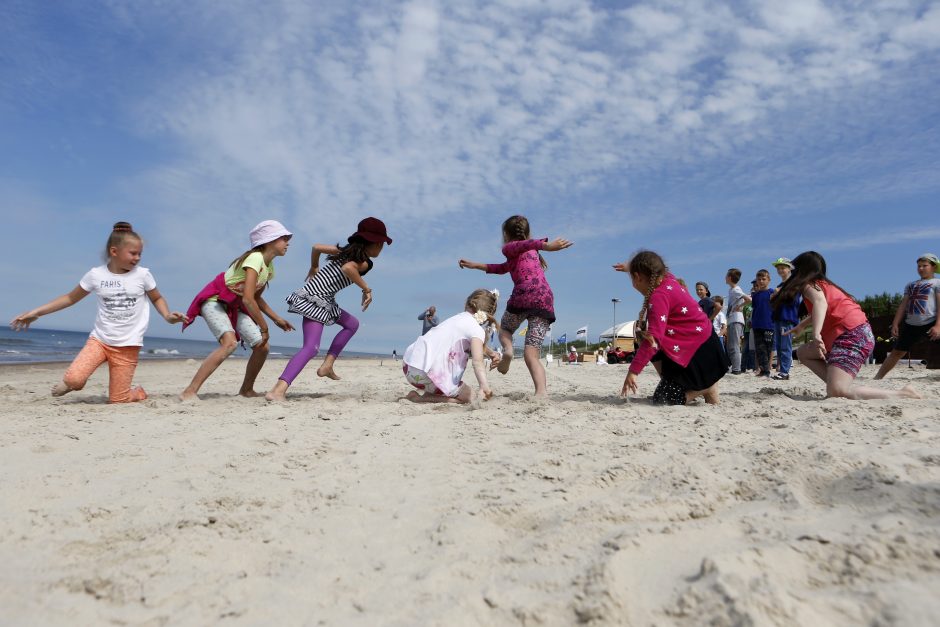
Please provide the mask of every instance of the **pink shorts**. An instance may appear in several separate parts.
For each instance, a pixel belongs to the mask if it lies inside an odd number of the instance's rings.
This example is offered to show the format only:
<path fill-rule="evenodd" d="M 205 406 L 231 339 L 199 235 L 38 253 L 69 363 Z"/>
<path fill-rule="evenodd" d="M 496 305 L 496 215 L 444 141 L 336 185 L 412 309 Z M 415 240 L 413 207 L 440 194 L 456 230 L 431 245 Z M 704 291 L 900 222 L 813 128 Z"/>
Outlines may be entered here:
<path fill-rule="evenodd" d="M 866 322 L 852 329 L 845 332 L 836 338 L 828 352 L 826 361 L 828 365 L 837 367 L 855 377 L 866 362 L 875 344 L 873 333 L 870 324 Z"/>
<path fill-rule="evenodd" d="M 403 372 L 408 382 L 416 388 L 425 392 L 443 396 L 444 395 L 434 384 L 425 372 L 407 364 L 403 364 Z"/>

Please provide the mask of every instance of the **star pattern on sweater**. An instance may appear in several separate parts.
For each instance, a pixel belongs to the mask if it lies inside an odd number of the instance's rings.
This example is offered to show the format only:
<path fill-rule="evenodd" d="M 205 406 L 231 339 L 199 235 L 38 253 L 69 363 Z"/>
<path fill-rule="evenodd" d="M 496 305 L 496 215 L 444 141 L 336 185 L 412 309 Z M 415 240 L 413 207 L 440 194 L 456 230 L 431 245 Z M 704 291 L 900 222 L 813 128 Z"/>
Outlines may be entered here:
<path fill-rule="evenodd" d="M 695 328 L 697 332 L 702 332 L 703 330 L 704 329 L 700 326 L 696 326 L 696 328 Z"/>
<path fill-rule="evenodd" d="M 661 315 L 660 318 L 660 319 L 662 322 L 666 322 L 667 317 L 665 315 Z"/>
<path fill-rule="evenodd" d="M 670 292 L 673 288 L 672 286 L 668 285 L 666 286 L 666 290 L 670 290 Z"/>
<path fill-rule="evenodd" d="M 682 307 L 680 311 L 681 311 L 682 314 L 686 314 L 688 312 L 688 308 L 686 307 Z"/>
<path fill-rule="evenodd" d="M 675 330 L 674 329 L 671 329 L 667 330 L 667 332 L 668 335 L 673 335 L 675 334 Z"/>
<path fill-rule="evenodd" d="M 680 348 L 678 345 L 674 345 L 673 347 L 673 351 L 677 353 L 679 352 Z"/>

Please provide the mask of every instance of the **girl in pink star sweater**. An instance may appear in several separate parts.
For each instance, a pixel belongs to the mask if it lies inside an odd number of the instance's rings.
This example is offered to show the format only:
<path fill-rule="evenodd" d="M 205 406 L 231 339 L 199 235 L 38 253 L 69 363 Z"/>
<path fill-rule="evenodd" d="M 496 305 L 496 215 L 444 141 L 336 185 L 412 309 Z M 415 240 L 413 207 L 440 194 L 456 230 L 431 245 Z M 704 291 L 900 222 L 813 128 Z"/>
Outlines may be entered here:
<path fill-rule="evenodd" d="M 653 400 L 663 404 L 682 405 L 702 395 L 707 403 L 717 404 L 719 400 L 717 382 L 724 376 L 730 364 L 710 321 L 694 299 L 677 281 L 658 254 L 651 251 L 639 251 L 628 263 L 615 265 L 614 269 L 629 273 L 635 289 L 644 295 L 644 302 L 636 322 L 637 335 L 641 345 L 630 367 L 621 392 L 624 396 L 629 392 L 636 393 L 638 375 L 650 361 L 659 362 L 661 380 L 654 393 Z"/>

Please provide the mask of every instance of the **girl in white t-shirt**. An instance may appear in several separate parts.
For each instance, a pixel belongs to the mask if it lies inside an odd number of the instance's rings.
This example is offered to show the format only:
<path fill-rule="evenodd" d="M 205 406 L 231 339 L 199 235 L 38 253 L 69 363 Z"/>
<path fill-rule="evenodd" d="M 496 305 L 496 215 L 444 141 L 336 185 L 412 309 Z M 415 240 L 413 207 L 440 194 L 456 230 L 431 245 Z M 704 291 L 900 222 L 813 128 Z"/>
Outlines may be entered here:
<path fill-rule="evenodd" d="M 469 361 L 471 361 L 484 400 L 489 400 L 493 394 L 488 384 L 483 356 L 487 356 L 497 365 L 500 360 L 500 355 L 486 347 L 486 332 L 483 327 L 491 325 L 499 328 L 494 316 L 497 306 L 497 298 L 494 293 L 484 289 L 477 289 L 467 298 L 464 312 L 447 319 L 420 337 L 406 349 L 403 359 L 403 371 L 408 382 L 425 394 L 412 390 L 405 398 L 414 402 L 445 402 L 468 403 L 472 397 L 472 389 L 461 381 Z"/>
<path fill-rule="evenodd" d="M 74 390 L 81 390 L 93 372 L 104 362 L 108 362 L 110 371 L 109 400 L 113 403 L 133 402 L 145 399 L 147 395 L 141 387 L 131 388 L 140 350 L 149 320 L 149 308 L 143 297 L 147 296 L 166 321 L 172 324 L 186 320 L 186 316 L 178 312 L 170 312 L 165 300 L 157 289 L 155 280 L 148 269 L 138 266 L 144 243 L 128 222 L 118 222 L 114 226 L 105 248 L 106 264 L 93 268 L 83 276 L 78 286 L 70 292 L 13 319 L 10 326 L 15 330 L 25 330 L 39 317 L 72 306 L 93 291 L 98 296 L 98 310 L 95 325 L 86 344 L 66 371 L 62 381 L 52 388 L 52 396 L 60 396 Z"/>

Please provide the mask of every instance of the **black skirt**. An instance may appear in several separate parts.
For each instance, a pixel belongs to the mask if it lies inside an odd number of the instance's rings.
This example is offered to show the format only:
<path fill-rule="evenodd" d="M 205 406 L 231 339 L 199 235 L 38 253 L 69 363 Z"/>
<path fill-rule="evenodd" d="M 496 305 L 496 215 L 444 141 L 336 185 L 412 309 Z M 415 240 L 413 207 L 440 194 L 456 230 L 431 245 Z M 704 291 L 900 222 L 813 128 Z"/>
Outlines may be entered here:
<path fill-rule="evenodd" d="M 723 348 L 717 334 L 713 332 L 709 338 L 698 348 L 687 366 L 681 366 L 660 351 L 654 359 L 659 356 L 661 363 L 661 375 L 664 380 L 677 385 L 687 391 L 701 391 L 709 388 L 720 380 L 727 372 L 730 365 L 729 357 Z"/>

